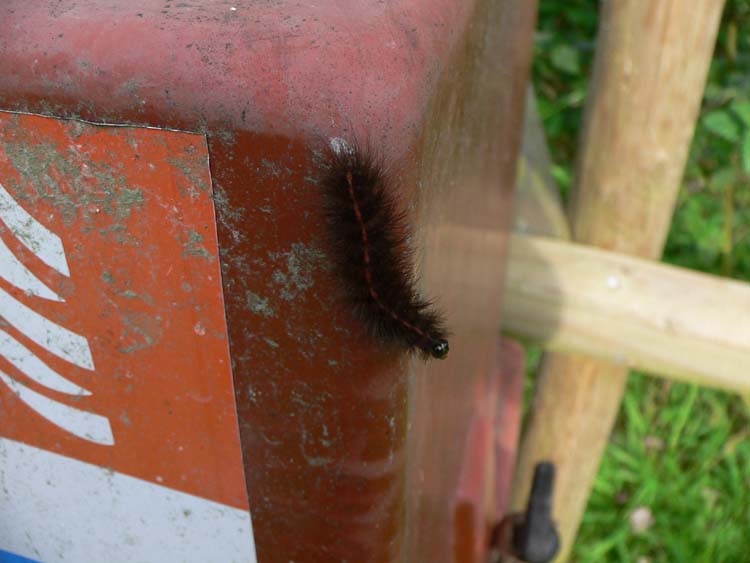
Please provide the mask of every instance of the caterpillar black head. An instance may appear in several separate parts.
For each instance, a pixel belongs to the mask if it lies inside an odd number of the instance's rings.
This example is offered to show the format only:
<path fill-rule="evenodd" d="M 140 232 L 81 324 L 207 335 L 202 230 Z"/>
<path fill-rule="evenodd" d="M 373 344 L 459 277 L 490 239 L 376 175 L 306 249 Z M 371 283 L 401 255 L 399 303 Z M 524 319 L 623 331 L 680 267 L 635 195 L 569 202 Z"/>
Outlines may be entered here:
<path fill-rule="evenodd" d="M 439 359 L 444 359 L 447 355 L 449 351 L 449 346 L 448 341 L 444 339 L 441 339 L 434 343 L 430 350 L 432 357 Z"/>

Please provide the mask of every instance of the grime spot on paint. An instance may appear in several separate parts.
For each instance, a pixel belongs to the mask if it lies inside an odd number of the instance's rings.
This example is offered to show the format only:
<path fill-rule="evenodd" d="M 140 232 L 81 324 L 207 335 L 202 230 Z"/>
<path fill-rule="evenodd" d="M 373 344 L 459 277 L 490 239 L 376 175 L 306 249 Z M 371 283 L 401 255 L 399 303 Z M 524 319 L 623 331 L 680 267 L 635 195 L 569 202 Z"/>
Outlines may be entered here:
<path fill-rule="evenodd" d="M 98 229 L 98 233 L 103 237 L 112 240 L 118 244 L 123 245 L 127 244 L 138 247 L 140 243 L 139 239 L 129 232 L 124 224 L 119 223 L 115 223 L 107 227 Z M 87 234 L 93 230 L 87 227 L 83 227 L 82 231 Z"/>
<path fill-rule="evenodd" d="M 324 456 L 308 455 L 307 448 L 310 441 L 315 442 L 314 440 L 309 440 L 309 434 L 304 428 L 302 431 L 302 436 L 301 451 L 303 456 L 310 467 L 319 467 L 327 465 L 332 462 L 332 458 Z M 312 446 L 315 447 L 313 442 Z"/>
<path fill-rule="evenodd" d="M 132 426 L 132 422 L 127 413 L 127 412 L 123 411 L 120 416 L 120 420 L 124 425 L 129 427 Z"/>
<path fill-rule="evenodd" d="M 86 221 L 93 221 L 101 211 L 121 221 L 130 217 L 133 209 L 144 204 L 144 196 L 141 188 L 125 186 L 125 179 L 119 171 L 106 163 L 91 162 L 80 153 L 80 146 L 73 144 L 69 147 L 70 158 L 60 153 L 57 147 L 43 143 L 36 145 L 8 143 L 3 146 L 14 167 L 21 174 L 22 182 L 15 186 L 20 199 L 34 201 L 40 200 L 47 202 L 56 208 L 65 224 L 70 225 L 79 217 Z M 92 188 L 91 178 L 97 179 L 96 188 Z"/>
<path fill-rule="evenodd" d="M 153 297 L 147 293 L 139 294 L 134 291 L 129 289 L 122 290 L 116 294 L 128 300 L 135 299 L 139 299 L 152 307 L 156 305 L 155 301 Z"/>
<path fill-rule="evenodd" d="M 261 165 L 265 168 L 269 175 L 277 178 L 282 176 L 283 169 L 276 163 L 272 161 L 265 159 L 261 159 Z"/>
<path fill-rule="evenodd" d="M 247 308 L 254 313 L 261 315 L 266 318 L 275 316 L 275 312 L 269 303 L 268 298 L 263 298 L 249 290 L 247 290 L 245 294 L 245 300 Z"/>
<path fill-rule="evenodd" d="M 257 404 L 258 400 L 258 392 L 251 386 L 253 385 L 248 385 L 247 392 L 247 396 L 250 401 L 256 404 Z"/>
<path fill-rule="evenodd" d="M 76 140 L 80 138 L 84 133 L 87 129 L 87 127 L 83 122 L 77 121 L 71 121 L 69 124 L 69 128 L 68 130 L 72 138 Z"/>
<path fill-rule="evenodd" d="M 119 197 L 117 201 L 117 206 L 114 214 L 117 219 L 124 219 L 129 217 L 134 207 L 136 206 L 140 207 L 143 203 L 143 193 L 140 189 L 134 188 L 132 189 L 122 186 L 119 191 Z"/>
<path fill-rule="evenodd" d="M 120 95 L 133 96 L 138 97 L 141 87 L 141 86 L 138 80 L 133 78 L 125 81 L 118 88 L 116 93 Z"/>
<path fill-rule="evenodd" d="M 122 316 L 122 321 L 126 328 L 121 337 L 122 343 L 129 342 L 126 346 L 121 347 L 119 351 L 126 354 L 152 347 L 160 340 L 162 336 L 161 319 L 140 312 L 136 312 L 131 314 Z"/>
<path fill-rule="evenodd" d="M 196 256 L 200 256 L 207 260 L 213 260 L 214 256 L 202 245 L 203 241 L 203 236 L 193 229 L 187 231 L 188 240 L 183 245 L 183 254 L 185 257 Z"/>
<path fill-rule="evenodd" d="M 214 181 L 212 198 L 213 198 L 215 207 L 217 220 L 231 235 L 234 243 L 240 243 L 248 239 L 242 228 L 246 214 L 246 209 L 236 202 L 230 202 L 228 194 L 221 185 Z"/>
<path fill-rule="evenodd" d="M 198 196 L 200 192 L 206 192 L 208 188 L 208 184 L 203 179 L 202 173 L 208 166 L 207 162 L 194 159 L 188 160 L 184 158 L 166 158 L 167 162 L 175 168 L 180 171 L 187 181 L 189 188 L 192 192 L 190 195 L 194 198 Z"/>
<path fill-rule="evenodd" d="M 273 348 L 279 348 L 279 344 L 270 338 L 264 337 L 263 339 L 267 344 Z"/>
<path fill-rule="evenodd" d="M 269 257 L 276 261 L 283 261 L 285 269 L 277 269 L 272 276 L 272 280 L 281 287 L 280 294 L 281 298 L 287 301 L 295 300 L 302 295 L 314 285 L 313 278 L 314 271 L 323 264 L 325 256 L 322 252 L 300 243 L 294 243 L 291 247 L 291 251 L 282 253 L 269 253 Z"/>
<path fill-rule="evenodd" d="M 324 423 L 322 426 L 322 436 L 320 439 L 321 444 L 325 447 L 328 448 L 332 445 L 332 440 L 329 439 L 329 432 L 327 427 Z"/>
<path fill-rule="evenodd" d="M 283 440 L 275 440 L 267 436 L 264 432 L 260 432 L 260 434 L 263 440 L 269 445 L 275 447 L 277 447 L 283 444 Z"/>

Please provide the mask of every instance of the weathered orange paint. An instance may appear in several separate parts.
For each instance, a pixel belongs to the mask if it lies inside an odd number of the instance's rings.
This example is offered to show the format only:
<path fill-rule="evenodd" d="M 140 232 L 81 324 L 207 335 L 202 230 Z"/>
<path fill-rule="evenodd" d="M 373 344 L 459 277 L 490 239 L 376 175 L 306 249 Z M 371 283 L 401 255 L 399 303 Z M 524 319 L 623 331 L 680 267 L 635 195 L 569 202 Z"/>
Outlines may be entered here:
<path fill-rule="evenodd" d="M 104 128 L 82 123 L 0 111 L 0 180 L 11 196 L 61 238 L 70 271 L 69 279 L 43 263 L 0 222 L 0 238 L 65 302 L 54 302 L 29 295 L 0 278 L 0 287 L 21 303 L 54 322 L 87 338 L 96 369 L 88 370 L 69 364 L 34 344 L 13 325 L 4 325 L 7 333 L 33 350 L 51 367 L 90 391 L 92 395 L 59 398 L 71 406 L 108 417 L 114 438 L 113 446 L 93 444 L 70 434 L 35 413 L 4 385 L 0 385 L 0 435 L 238 508 L 248 507 L 241 461 L 220 278 L 216 232 L 205 138 L 199 135 L 139 128 Z M 0 355 L 1 370 L 40 393 L 45 391 Z"/>

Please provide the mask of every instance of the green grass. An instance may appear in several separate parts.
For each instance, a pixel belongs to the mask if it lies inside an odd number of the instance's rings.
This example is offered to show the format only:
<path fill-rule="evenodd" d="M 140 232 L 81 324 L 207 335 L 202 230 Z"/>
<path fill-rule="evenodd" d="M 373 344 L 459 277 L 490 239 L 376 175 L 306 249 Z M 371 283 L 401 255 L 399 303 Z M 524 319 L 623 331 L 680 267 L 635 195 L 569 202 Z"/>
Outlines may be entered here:
<path fill-rule="evenodd" d="M 616 427 L 609 444 L 586 511 L 575 551 L 575 560 L 583 562 L 619 561 L 628 562 L 647 556 L 651 561 L 750 562 L 750 422 L 745 404 L 722 392 L 655 380 L 636 373 L 630 379 Z M 653 524 L 641 533 L 634 532 L 629 516 L 639 507 L 646 507 L 653 514 Z"/>
<path fill-rule="evenodd" d="M 750 562 L 750 399 L 728 393 L 672 383 L 634 372 L 631 378 L 587 508 L 572 558 L 576 562 Z M 750 280 L 750 0 L 728 0 L 683 183 L 663 259 L 667 262 L 724 276 Z M 575 152 L 594 51 L 598 3 L 593 0 L 540 0 L 540 20 L 536 40 L 533 79 L 554 162 L 554 175 L 566 196 L 573 181 Z M 647 509 L 653 518 L 642 531 L 635 530 L 630 517 L 636 509 Z M 530 350 L 530 365 L 535 366 L 539 350 Z"/>

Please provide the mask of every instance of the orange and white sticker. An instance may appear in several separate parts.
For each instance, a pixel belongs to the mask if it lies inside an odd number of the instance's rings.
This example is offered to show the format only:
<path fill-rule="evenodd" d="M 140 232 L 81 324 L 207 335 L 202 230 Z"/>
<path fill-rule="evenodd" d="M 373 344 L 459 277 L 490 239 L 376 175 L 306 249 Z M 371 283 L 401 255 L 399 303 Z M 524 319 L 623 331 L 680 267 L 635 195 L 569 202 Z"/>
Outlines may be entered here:
<path fill-rule="evenodd" d="M 105 126 L 0 111 L 0 561 L 4 552 L 42 561 L 104 561 L 115 548 L 121 561 L 255 561 L 252 534 L 240 449 L 224 311 L 207 146 L 202 135 L 143 128 Z"/>

